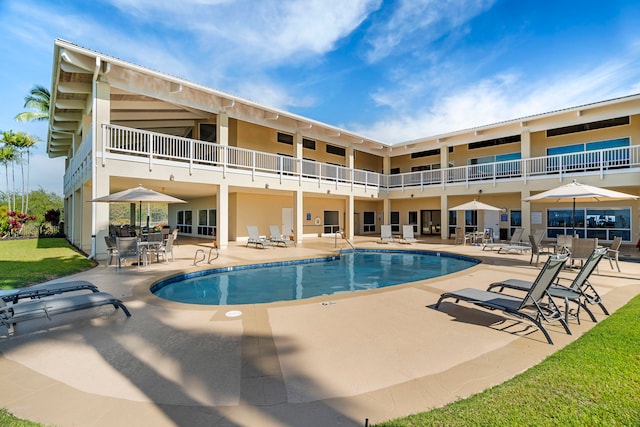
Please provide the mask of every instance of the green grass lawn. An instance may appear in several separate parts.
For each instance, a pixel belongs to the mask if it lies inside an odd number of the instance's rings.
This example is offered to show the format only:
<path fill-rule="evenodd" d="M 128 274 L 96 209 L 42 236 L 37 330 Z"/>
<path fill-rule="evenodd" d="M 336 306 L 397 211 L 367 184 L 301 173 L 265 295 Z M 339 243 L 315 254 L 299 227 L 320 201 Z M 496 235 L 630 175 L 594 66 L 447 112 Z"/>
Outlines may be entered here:
<path fill-rule="evenodd" d="M 88 259 L 74 248 L 63 238 L 36 239 L 0 240 L 0 289 L 9 289 L 18 288 L 40 283 L 86 270 L 95 266 L 95 262 Z"/>
<path fill-rule="evenodd" d="M 376 425 L 380 427 L 437 426 L 629 426 L 640 426 L 640 296 L 637 296 L 628 303 L 577 340 L 550 356 L 538 365 L 502 384 L 470 397 L 433 410 Z"/>

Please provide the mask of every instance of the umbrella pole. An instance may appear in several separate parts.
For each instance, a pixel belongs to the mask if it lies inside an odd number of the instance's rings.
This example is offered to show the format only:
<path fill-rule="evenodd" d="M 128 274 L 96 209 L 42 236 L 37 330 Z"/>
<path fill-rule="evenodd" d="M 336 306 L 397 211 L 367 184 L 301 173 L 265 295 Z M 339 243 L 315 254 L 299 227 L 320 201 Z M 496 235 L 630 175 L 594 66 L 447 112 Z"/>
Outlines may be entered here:
<path fill-rule="evenodd" d="M 575 206 L 576 200 L 577 199 L 573 198 L 573 206 L 572 217 L 573 235 L 574 239 L 576 237 L 575 220 L 575 214 L 576 210 Z"/>

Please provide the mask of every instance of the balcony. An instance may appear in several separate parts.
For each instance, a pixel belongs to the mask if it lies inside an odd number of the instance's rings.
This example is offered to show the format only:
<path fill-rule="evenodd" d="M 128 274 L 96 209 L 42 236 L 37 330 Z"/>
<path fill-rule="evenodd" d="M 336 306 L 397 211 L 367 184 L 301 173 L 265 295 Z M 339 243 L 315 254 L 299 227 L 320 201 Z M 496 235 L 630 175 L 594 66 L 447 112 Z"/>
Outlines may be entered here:
<path fill-rule="evenodd" d="M 106 163 L 107 159 L 117 156 L 134 156 L 140 158 L 152 168 L 154 162 L 170 162 L 177 166 L 181 165 L 186 168 L 209 168 L 226 173 L 250 174 L 254 176 L 277 177 L 281 180 L 293 180 L 334 184 L 338 186 L 355 186 L 380 190 L 412 189 L 438 186 L 443 187 L 478 183 L 497 182 L 509 180 L 526 182 L 531 179 L 554 176 L 561 177 L 591 173 L 602 176 L 615 170 L 640 169 L 640 145 L 611 149 L 532 158 L 391 175 L 385 175 L 373 172 L 240 148 L 113 125 L 102 124 L 103 146 L 97 160 Z"/>

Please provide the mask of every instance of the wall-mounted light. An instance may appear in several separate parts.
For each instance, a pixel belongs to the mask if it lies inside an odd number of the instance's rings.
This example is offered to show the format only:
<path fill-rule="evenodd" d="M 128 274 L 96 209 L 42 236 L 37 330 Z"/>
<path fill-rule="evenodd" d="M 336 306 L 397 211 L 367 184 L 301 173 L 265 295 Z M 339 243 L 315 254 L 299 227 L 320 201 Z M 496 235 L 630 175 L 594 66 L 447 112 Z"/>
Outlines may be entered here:
<path fill-rule="evenodd" d="M 410 197 L 413 198 L 414 198 L 414 194 L 411 194 Z"/>
<path fill-rule="evenodd" d="M 269 185 L 267 182 L 265 185 L 265 189 L 269 189 Z"/>
<path fill-rule="evenodd" d="M 329 188 L 327 191 L 327 194 L 331 194 L 331 190 Z"/>
<path fill-rule="evenodd" d="M 507 212 L 507 208 L 501 208 L 501 213 L 506 213 Z"/>
<path fill-rule="evenodd" d="M 175 179 L 174 175 L 172 173 L 169 178 L 170 181 L 174 181 Z"/>

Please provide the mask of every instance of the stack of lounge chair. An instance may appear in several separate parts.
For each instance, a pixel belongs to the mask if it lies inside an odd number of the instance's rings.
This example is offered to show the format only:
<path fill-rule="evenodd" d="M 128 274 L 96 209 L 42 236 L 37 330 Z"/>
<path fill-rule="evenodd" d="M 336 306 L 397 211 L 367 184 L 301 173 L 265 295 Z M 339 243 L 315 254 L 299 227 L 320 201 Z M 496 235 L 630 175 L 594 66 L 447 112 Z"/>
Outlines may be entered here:
<path fill-rule="evenodd" d="M 270 235 L 269 239 L 275 246 L 281 245 L 285 247 L 292 246 L 290 245 L 296 246 L 296 242 L 289 237 L 290 236 L 285 236 L 280 233 L 280 228 L 276 225 L 270 225 L 269 227 L 270 231 Z"/>
<path fill-rule="evenodd" d="M 524 297 L 517 297 L 491 291 L 486 291 L 473 288 L 467 288 L 456 291 L 446 292 L 441 295 L 434 308 L 439 309 L 444 299 L 451 298 L 457 302 L 463 301 L 491 310 L 499 310 L 509 315 L 532 322 L 544 335 L 550 345 L 554 343 L 541 321 L 552 322 L 558 321 L 563 327 L 567 334 L 572 334 L 565 319 L 565 314 L 554 301 L 549 294 L 548 290 L 567 261 L 567 255 L 549 258 L 535 280 L 529 287 Z"/>
<path fill-rule="evenodd" d="M 70 282 L 35 285 L 26 288 L 2 291 L 0 295 L 0 325 L 4 326 L 9 330 L 15 331 L 15 327 L 18 323 L 29 320 L 44 319 L 52 320 L 56 315 L 108 305 L 113 305 L 116 309 L 120 308 L 128 318 L 132 315 L 123 303 L 112 295 L 104 292 L 100 292 L 96 286 L 84 281 L 74 281 Z"/>
<path fill-rule="evenodd" d="M 511 251 L 517 251 L 521 253 L 531 250 L 531 246 L 527 243 L 523 242 L 522 239 L 524 232 L 524 228 L 516 228 L 509 242 L 493 243 L 487 243 L 483 245 L 482 250 L 488 249 L 492 250 L 497 247 L 499 253 L 507 253 Z"/>

